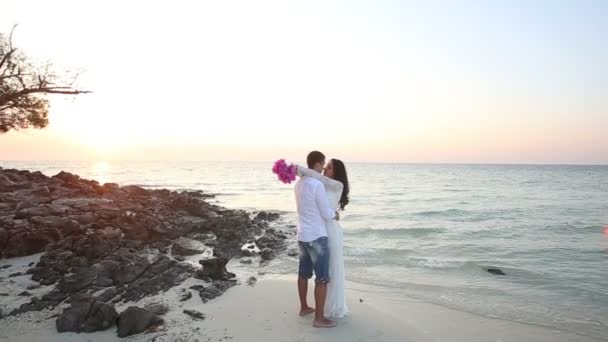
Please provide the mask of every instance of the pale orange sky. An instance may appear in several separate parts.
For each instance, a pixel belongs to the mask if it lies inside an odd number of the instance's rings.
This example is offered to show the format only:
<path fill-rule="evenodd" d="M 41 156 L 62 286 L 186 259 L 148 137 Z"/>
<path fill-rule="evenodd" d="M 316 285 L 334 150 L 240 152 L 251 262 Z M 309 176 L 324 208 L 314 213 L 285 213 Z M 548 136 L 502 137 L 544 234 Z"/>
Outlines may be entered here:
<path fill-rule="evenodd" d="M 0 136 L 0 160 L 120 160 L 272 160 L 280 157 L 299 158 L 313 148 L 350 161 L 517 163 L 608 163 L 608 101 L 605 95 L 608 85 L 608 50 L 605 46 L 606 23 L 601 20 L 604 8 L 555 6 L 541 17 L 524 3 L 512 8 L 481 7 L 474 4 L 439 1 L 416 5 L 390 1 L 354 3 L 270 1 L 248 2 L 130 1 L 64 1 L 4 0 L 0 14 L 0 30 L 7 32 L 16 23 L 15 43 L 35 59 L 51 59 L 56 65 L 84 69 L 79 84 L 95 93 L 70 99 L 53 98 L 49 127 L 41 131 L 14 132 Z"/>

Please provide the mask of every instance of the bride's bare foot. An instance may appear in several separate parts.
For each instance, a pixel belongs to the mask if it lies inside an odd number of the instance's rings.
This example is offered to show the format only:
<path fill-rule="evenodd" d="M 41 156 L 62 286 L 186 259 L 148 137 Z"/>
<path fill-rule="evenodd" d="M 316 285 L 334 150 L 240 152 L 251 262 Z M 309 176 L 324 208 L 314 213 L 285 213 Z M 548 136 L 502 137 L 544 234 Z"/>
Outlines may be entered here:
<path fill-rule="evenodd" d="M 329 328 L 334 327 L 338 324 L 336 322 L 325 318 L 321 320 L 316 320 L 313 322 L 313 326 L 317 328 Z"/>
<path fill-rule="evenodd" d="M 306 316 L 316 311 L 315 310 L 315 309 L 310 307 L 306 307 L 301 309 L 299 315 L 302 316 Z"/>

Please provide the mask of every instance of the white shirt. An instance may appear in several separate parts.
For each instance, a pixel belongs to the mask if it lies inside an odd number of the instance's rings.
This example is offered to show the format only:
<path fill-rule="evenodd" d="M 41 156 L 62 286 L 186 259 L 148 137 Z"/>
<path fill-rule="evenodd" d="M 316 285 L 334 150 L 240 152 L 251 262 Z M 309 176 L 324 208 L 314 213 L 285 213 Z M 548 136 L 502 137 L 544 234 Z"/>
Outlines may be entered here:
<path fill-rule="evenodd" d="M 298 224 L 297 229 L 298 241 L 307 242 L 313 241 L 321 237 L 327 237 L 326 221 L 331 221 L 335 216 L 335 211 L 329 206 L 325 188 L 322 182 L 317 179 L 309 177 L 303 177 L 296 182 L 295 189 L 296 200 L 298 216 Z"/>

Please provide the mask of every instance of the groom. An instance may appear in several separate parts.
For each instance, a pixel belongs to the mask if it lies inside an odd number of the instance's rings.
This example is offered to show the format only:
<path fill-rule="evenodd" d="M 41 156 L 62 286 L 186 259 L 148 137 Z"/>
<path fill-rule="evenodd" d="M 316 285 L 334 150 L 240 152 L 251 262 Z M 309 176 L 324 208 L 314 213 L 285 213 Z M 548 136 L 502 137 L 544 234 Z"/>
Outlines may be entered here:
<path fill-rule="evenodd" d="M 298 289 L 301 307 L 300 316 L 305 316 L 314 312 L 315 316 L 313 323 L 313 327 L 335 327 L 336 323 L 324 317 L 324 309 L 329 279 L 329 255 L 327 231 L 325 221 L 339 220 L 339 214 L 331 208 L 328 202 L 324 185 L 319 180 L 309 177 L 302 177 L 296 182 L 295 190 L 298 218 L 297 232 L 299 248 L 299 266 Z M 314 151 L 307 154 L 307 167 L 321 173 L 325 164 L 325 157 L 321 152 Z M 308 281 L 312 276 L 314 271 L 316 277 L 314 293 L 315 301 L 315 308 L 308 307 L 307 300 Z"/>

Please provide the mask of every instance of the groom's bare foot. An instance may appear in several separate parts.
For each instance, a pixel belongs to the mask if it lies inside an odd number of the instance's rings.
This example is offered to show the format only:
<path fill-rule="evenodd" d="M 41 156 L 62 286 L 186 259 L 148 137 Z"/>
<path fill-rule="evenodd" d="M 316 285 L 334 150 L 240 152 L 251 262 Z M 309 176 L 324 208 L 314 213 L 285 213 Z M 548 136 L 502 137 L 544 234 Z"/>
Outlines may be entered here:
<path fill-rule="evenodd" d="M 336 322 L 325 318 L 321 320 L 314 320 L 313 322 L 313 326 L 317 328 L 331 328 L 336 326 L 337 324 Z"/>
<path fill-rule="evenodd" d="M 306 307 L 301 309 L 299 315 L 303 317 L 304 316 L 306 316 L 316 311 L 315 310 L 315 309 L 310 307 Z"/>

